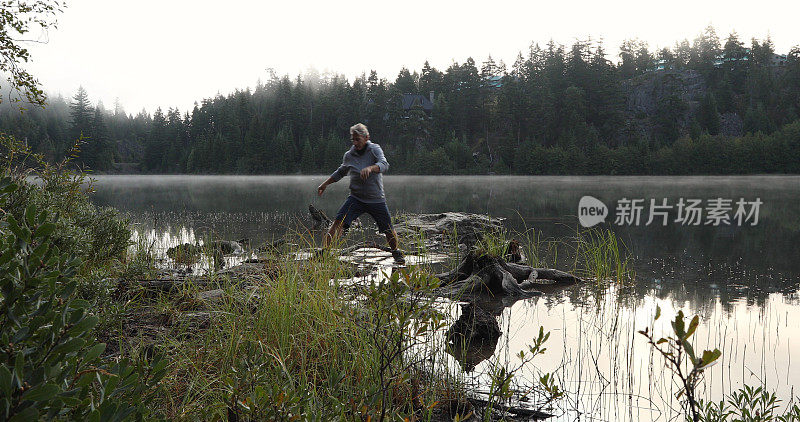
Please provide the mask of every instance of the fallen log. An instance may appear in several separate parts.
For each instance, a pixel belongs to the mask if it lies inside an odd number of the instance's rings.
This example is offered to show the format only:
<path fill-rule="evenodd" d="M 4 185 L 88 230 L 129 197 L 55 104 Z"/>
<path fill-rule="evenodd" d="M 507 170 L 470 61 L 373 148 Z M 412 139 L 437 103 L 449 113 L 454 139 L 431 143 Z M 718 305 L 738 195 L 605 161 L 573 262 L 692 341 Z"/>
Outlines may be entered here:
<path fill-rule="evenodd" d="M 435 275 L 441 282 L 441 288 L 446 295 L 460 294 L 469 292 L 486 291 L 493 293 L 502 293 L 513 296 L 528 297 L 541 294 L 537 287 L 542 286 L 550 288 L 555 285 L 563 287 L 584 281 L 573 275 L 559 270 L 543 268 L 533 268 L 529 266 L 507 262 L 502 258 L 470 251 L 457 267 L 450 271 Z"/>
<path fill-rule="evenodd" d="M 323 211 L 316 208 L 313 204 L 309 204 L 309 211 L 313 224 L 313 229 L 320 229 L 329 227 L 332 223 L 332 221 Z"/>

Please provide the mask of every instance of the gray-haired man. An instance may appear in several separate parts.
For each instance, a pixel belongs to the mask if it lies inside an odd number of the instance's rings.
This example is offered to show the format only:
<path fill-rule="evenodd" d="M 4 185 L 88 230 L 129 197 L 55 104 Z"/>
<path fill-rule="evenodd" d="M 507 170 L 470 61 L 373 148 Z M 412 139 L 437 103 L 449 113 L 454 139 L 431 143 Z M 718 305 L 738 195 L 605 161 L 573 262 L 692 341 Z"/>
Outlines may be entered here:
<path fill-rule="evenodd" d="M 365 125 L 358 123 L 350 128 L 351 139 L 353 146 L 344 154 L 341 166 L 324 181 L 318 188 L 318 195 L 322 195 L 327 186 L 338 181 L 346 175 L 350 175 L 350 194 L 339 210 L 333 223 L 323 239 L 323 248 L 327 249 L 333 241 L 340 236 L 343 230 L 347 230 L 355 219 L 365 212 L 372 216 L 378 226 L 380 232 L 384 233 L 396 263 L 403 264 L 405 260 L 402 252 L 397 249 L 397 236 L 391 224 L 391 219 L 384 195 L 382 176 L 388 169 L 389 165 L 380 146 L 370 141 L 369 132 Z"/>

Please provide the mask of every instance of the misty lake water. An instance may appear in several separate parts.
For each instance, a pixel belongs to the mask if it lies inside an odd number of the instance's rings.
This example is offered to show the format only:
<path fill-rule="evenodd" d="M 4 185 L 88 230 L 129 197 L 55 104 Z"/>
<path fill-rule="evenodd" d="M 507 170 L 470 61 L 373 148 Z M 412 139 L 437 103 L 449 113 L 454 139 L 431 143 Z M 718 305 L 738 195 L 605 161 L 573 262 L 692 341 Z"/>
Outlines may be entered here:
<path fill-rule="evenodd" d="M 492 357 L 482 362 L 466 376 L 481 385 L 491 364 L 518 361 L 515 355 L 529 345 L 541 326 L 551 332 L 547 352 L 532 363 L 538 370 L 553 371 L 567 396 L 555 405 L 556 420 L 679 420 L 678 389 L 660 356 L 654 355 L 643 337 L 635 332 L 651 325 L 657 304 L 664 312 L 655 329 L 666 334 L 669 321 L 678 310 L 701 317 L 695 348 L 720 348 L 722 360 L 708 371 L 700 394 L 715 400 L 745 384 L 764 385 L 786 403 L 800 384 L 800 177 L 780 176 L 714 177 L 539 177 L 471 176 L 436 177 L 387 175 L 384 181 L 391 212 L 436 213 L 450 211 L 481 213 L 507 218 L 507 226 L 520 231 L 531 227 L 543 238 L 574 236 L 578 225 L 578 203 L 584 195 L 594 196 L 609 206 L 611 215 L 600 227 L 612 229 L 629 248 L 636 273 L 635 285 L 627 287 L 611 286 L 600 291 L 584 286 L 514 303 L 498 316 L 502 335 Z M 276 238 L 297 221 L 306 220 L 310 202 L 332 216 L 348 193 L 345 181 L 331 186 L 320 199 L 314 189 L 326 176 L 96 176 L 94 203 L 116 207 L 130 216 L 138 236 L 173 245 L 209 236 L 233 240 L 248 237 L 253 244 Z M 732 199 L 733 216 L 738 199 L 761 200 L 758 223 L 707 225 L 689 226 L 676 222 L 676 209 L 670 210 L 666 227 L 659 218 L 647 226 L 650 199 L 660 202 L 666 198 L 670 206 L 683 199 Z M 614 224 L 614 206 L 622 199 L 644 199 L 639 225 Z M 370 226 L 374 224 L 368 217 L 361 220 Z"/>

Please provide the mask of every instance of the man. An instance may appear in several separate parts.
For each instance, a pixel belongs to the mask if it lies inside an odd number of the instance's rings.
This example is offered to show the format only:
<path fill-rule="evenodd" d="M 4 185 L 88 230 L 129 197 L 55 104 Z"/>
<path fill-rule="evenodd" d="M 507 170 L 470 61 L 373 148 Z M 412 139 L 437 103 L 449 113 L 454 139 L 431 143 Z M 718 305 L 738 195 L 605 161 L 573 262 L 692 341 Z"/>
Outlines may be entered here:
<path fill-rule="evenodd" d="M 333 241 L 339 237 L 343 231 L 348 229 L 353 221 L 366 211 L 376 222 L 380 232 L 384 233 L 395 262 L 399 264 L 405 264 L 403 253 L 397 249 L 397 236 L 391 224 L 391 219 L 383 191 L 382 174 L 388 170 L 389 165 L 380 146 L 371 142 L 368 130 L 364 124 L 358 123 L 350 128 L 350 133 L 353 146 L 344 154 L 341 166 L 326 180 L 318 188 L 318 195 L 322 195 L 327 186 L 338 181 L 346 175 L 350 175 L 350 194 L 339 210 L 334 221 L 323 239 L 323 249 L 327 249 Z"/>

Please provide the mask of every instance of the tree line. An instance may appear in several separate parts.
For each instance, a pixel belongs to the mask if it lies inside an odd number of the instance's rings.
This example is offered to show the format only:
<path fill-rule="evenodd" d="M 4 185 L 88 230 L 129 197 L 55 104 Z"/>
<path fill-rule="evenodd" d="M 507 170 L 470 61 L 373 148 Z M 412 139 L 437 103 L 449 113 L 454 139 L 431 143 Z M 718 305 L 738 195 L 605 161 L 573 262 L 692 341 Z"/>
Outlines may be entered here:
<path fill-rule="evenodd" d="M 254 88 L 208 98 L 184 113 L 174 108 L 128 115 L 118 103 L 110 110 L 91 102 L 83 87 L 70 99 L 54 98 L 44 107 L 21 112 L 7 104 L 0 107 L 0 130 L 13 135 L 52 161 L 77 152 L 80 162 L 97 172 L 133 168 L 146 173 L 227 173 L 250 174 L 326 173 L 335 169 L 348 145 L 348 127 L 358 121 L 369 125 L 372 139 L 383 146 L 395 172 L 427 174 L 644 174 L 798 172 L 797 125 L 800 114 L 800 48 L 795 47 L 785 55 L 776 55 L 772 41 L 752 39 L 748 46 L 733 32 L 722 41 L 711 26 L 696 37 L 653 52 L 641 40 L 625 40 L 616 64 L 609 59 L 601 42 L 577 40 L 569 48 L 551 41 L 543 46 L 535 43 L 510 66 L 489 58 L 478 65 L 471 57 L 442 71 L 425 63 L 420 72 L 401 69 L 394 81 L 379 78 L 375 70 L 349 81 L 343 75 L 310 73 L 291 78 L 271 73 Z"/>

